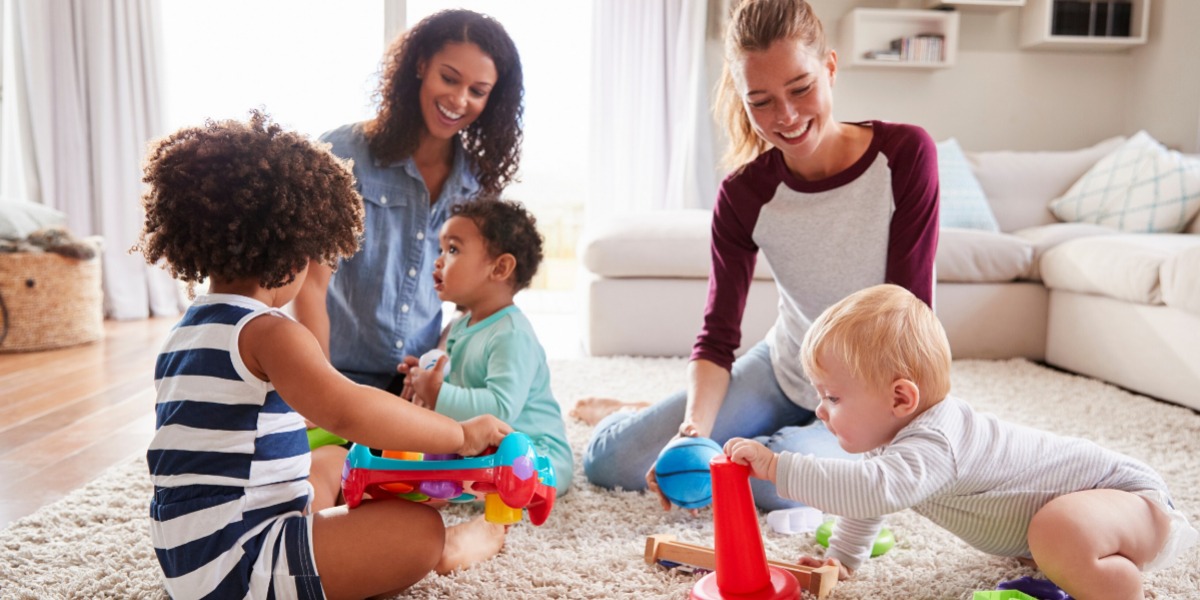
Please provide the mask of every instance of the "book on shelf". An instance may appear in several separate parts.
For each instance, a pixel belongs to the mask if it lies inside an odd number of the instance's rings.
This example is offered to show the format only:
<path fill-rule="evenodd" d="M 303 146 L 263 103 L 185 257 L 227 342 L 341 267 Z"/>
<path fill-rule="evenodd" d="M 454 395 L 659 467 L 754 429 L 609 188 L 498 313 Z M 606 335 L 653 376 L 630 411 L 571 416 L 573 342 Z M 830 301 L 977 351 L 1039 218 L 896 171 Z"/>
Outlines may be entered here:
<path fill-rule="evenodd" d="M 874 49 L 865 53 L 864 58 L 871 60 L 898 62 L 938 63 L 945 60 L 945 35 L 937 33 L 923 33 L 912 36 L 906 36 L 892 40 L 887 49 Z"/>

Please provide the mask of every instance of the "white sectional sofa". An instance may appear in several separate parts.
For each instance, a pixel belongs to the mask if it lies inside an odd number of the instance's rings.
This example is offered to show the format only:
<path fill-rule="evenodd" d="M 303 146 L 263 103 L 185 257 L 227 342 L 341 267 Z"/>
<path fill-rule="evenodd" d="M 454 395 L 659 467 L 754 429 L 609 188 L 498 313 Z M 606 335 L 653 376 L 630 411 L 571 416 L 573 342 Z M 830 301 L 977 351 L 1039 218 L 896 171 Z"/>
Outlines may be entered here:
<path fill-rule="evenodd" d="M 956 358 L 1026 358 L 1120 385 L 1130 390 L 1200 409 L 1200 219 L 1193 218 L 1183 233 L 1130 234 L 1093 224 L 1059 222 L 1046 207 L 1101 159 L 1123 144 L 1117 137 L 1088 148 L 1065 152 L 964 152 L 971 169 L 985 195 L 1001 231 L 943 228 L 939 239 L 935 309 L 946 328 Z M 579 250 L 584 277 L 586 348 L 591 355 L 679 356 L 688 354 L 700 326 L 707 292 L 710 213 L 703 209 L 625 215 L 586 226 Z M 760 260 L 744 317 L 742 350 L 762 339 L 776 317 L 778 299 L 766 260 Z"/>

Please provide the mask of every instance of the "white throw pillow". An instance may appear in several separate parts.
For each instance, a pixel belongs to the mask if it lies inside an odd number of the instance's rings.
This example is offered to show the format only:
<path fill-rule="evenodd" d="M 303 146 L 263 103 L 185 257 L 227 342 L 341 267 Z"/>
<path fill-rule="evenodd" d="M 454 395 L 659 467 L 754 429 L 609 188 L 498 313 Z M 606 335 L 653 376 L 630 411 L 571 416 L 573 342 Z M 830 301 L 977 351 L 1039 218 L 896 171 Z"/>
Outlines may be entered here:
<path fill-rule="evenodd" d="M 952 138 L 937 144 L 937 156 L 940 192 L 939 215 L 940 227 L 948 227 L 985 230 L 994 232 L 999 231 L 999 226 L 992 212 L 982 188 L 972 172 L 961 148 L 956 139 Z"/>
<path fill-rule="evenodd" d="M 1062 221 L 1092 223 L 1113 227 L 1121 231 L 1147 233 L 1180 232 L 1200 209 L 1200 162 L 1167 149 L 1144 131 L 1139 131 L 1113 152 L 1102 159 L 1081 177 L 1063 196 L 1052 201 L 1049 210 Z"/>
<path fill-rule="evenodd" d="M 51 227 L 64 227 L 66 222 L 66 215 L 60 211 L 41 204 L 22 200 L 18 201 L 4 199 L 0 199 L 0 238 L 23 239 L 36 230 Z"/>

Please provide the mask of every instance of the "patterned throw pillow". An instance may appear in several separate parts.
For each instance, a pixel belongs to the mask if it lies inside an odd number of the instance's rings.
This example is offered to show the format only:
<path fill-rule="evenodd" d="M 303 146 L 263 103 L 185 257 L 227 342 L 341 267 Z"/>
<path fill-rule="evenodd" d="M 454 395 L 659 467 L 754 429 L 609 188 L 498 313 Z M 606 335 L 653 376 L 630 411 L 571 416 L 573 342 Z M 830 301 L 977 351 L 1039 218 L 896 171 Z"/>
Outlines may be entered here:
<path fill-rule="evenodd" d="M 1079 179 L 1063 196 L 1052 201 L 1048 209 L 1062 221 L 1092 223 L 1114 228 L 1121 231 L 1147 233 L 1180 232 L 1200 209 L 1200 160 L 1190 159 L 1175 151 L 1170 151 L 1144 131 L 1139 131 L 1114 151 L 1102 159 Z"/>
<path fill-rule="evenodd" d="M 999 231 L 999 226 L 992 212 L 982 188 L 972 172 L 960 146 L 954 137 L 937 144 L 938 166 L 940 194 L 939 217 L 941 227 L 950 227 L 985 230 L 995 232 Z"/>

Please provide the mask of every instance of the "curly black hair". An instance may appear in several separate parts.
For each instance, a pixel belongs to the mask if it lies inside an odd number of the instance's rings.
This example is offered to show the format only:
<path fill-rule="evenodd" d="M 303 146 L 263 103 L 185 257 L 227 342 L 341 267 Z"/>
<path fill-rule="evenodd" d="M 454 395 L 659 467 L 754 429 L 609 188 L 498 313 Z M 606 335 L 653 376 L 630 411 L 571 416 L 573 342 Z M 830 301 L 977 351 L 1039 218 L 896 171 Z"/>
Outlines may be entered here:
<path fill-rule="evenodd" d="M 543 237 L 538 231 L 536 218 L 524 208 L 521 203 L 514 201 L 485 198 L 451 206 L 451 215 L 470 219 L 479 229 L 491 256 L 495 257 L 506 253 L 514 256 L 516 264 L 513 276 L 514 292 L 529 287 L 543 258 Z"/>
<path fill-rule="evenodd" d="M 425 18 L 392 43 L 383 59 L 381 80 L 375 95 L 380 107 L 376 115 L 364 128 L 371 154 L 382 161 L 395 161 L 410 157 L 416 150 L 425 124 L 420 108 L 418 66 L 428 61 L 448 43 L 468 42 L 475 44 L 492 59 L 497 71 L 498 80 L 489 95 L 486 106 L 480 116 L 459 134 L 463 147 L 474 163 L 476 177 L 481 187 L 480 196 L 498 197 L 501 191 L 514 180 L 519 164 L 523 134 L 523 80 L 522 67 L 516 46 L 501 24 L 487 15 L 461 9 L 441 11 Z"/>
<path fill-rule="evenodd" d="M 207 120 L 202 127 L 187 127 L 150 144 L 144 167 L 144 182 L 150 185 L 142 200 L 145 211 L 144 229 L 130 252 L 140 252 L 151 265 L 165 259 L 171 275 L 188 283 L 189 294 L 205 278 L 226 281 L 254 277 L 265 289 L 288 285 L 310 260 L 334 267 L 339 259 L 356 253 L 363 230 L 363 202 L 349 168 L 342 161 L 301 134 L 285 131 L 261 111 L 251 111 L 249 122 Z"/>

